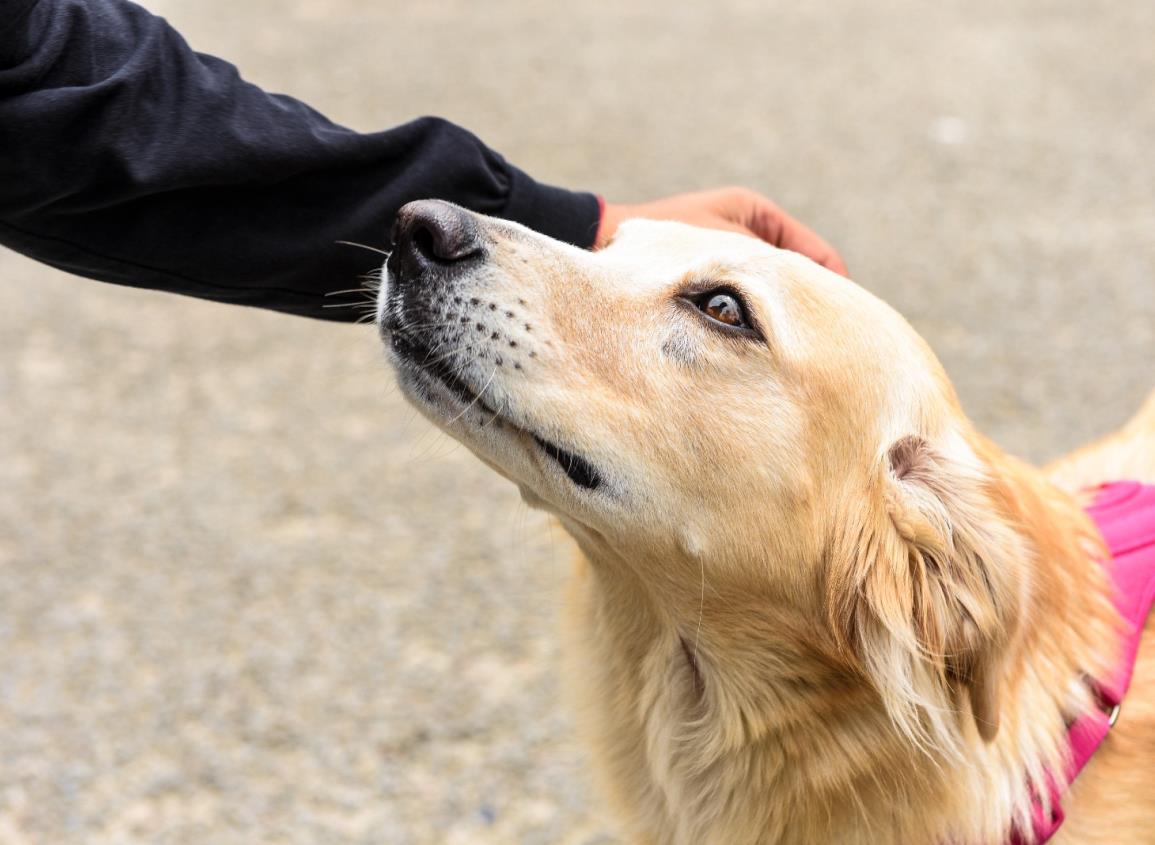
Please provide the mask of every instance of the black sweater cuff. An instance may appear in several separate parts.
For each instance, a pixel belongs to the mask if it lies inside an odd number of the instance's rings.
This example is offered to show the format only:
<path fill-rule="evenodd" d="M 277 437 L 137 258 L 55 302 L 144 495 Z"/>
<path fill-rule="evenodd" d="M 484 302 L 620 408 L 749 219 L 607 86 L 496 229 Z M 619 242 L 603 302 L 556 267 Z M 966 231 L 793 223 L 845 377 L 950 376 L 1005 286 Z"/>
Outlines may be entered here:
<path fill-rule="evenodd" d="M 578 193 L 537 182 L 524 172 L 510 166 L 511 182 L 507 203 L 500 216 L 521 223 L 538 232 L 568 243 L 587 249 L 593 246 L 600 219 L 600 205 L 596 195 L 589 193 Z"/>

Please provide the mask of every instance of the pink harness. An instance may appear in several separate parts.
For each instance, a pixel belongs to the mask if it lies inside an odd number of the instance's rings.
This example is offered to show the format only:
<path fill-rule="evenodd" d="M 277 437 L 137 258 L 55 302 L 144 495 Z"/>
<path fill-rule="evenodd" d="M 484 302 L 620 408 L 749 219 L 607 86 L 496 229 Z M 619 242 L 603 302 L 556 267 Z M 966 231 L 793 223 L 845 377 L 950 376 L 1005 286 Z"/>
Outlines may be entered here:
<path fill-rule="evenodd" d="M 1114 603 L 1127 625 L 1120 662 L 1114 678 L 1096 681 L 1095 688 L 1102 710 L 1082 717 L 1068 729 L 1071 754 L 1065 783 L 1070 783 L 1084 767 L 1105 738 L 1120 712 L 1120 706 L 1131 680 L 1143 627 L 1155 601 L 1155 487 L 1130 480 L 1102 485 L 1093 503 L 1087 510 L 1101 533 L 1113 558 L 1105 563 L 1115 587 Z M 1045 813 L 1041 800 L 1036 800 L 1033 809 L 1034 842 L 1043 843 L 1052 837 L 1065 819 L 1059 801 L 1061 794 L 1058 785 L 1051 781 L 1051 813 Z M 1010 845 L 1024 845 L 1025 841 L 1017 831 L 1011 838 Z"/>

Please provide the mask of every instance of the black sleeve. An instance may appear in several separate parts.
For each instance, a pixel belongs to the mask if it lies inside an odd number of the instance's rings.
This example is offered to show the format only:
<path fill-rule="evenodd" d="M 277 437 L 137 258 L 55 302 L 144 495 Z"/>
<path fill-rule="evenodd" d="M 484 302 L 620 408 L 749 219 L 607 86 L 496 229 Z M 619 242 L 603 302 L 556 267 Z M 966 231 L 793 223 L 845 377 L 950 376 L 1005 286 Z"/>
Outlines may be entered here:
<path fill-rule="evenodd" d="M 335 243 L 344 240 L 384 247 L 396 209 L 414 198 L 443 198 L 482 213 L 504 217 L 582 247 L 592 244 L 599 216 L 598 198 L 537 183 L 467 132 L 441 119 L 423 118 L 385 132 L 361 134 L 335 124 L 305 104 L 245 83 L 231 64 L 196 52 L 162 19 L 125 0 L 6 0 L 0 27 L 0 243 L 66 271 L 102 280 L 328 319 L 355 320 L 357 308 L 323 308 L 343 301 L 329 292 L 359 286 L 361 275 L 380 265 L 381 256 Z"/>

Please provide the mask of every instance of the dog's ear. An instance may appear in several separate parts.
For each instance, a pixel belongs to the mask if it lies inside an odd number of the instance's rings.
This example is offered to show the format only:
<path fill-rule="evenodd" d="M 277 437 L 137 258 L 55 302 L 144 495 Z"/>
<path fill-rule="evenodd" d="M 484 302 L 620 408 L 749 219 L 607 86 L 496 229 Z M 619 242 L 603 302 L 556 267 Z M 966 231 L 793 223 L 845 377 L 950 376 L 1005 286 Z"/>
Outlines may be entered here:
<path fill-rule="evenodd" d="M 998 693 L 1002 653 L 1011 633 L 1025 544 L 997 502 L 996 488 L 971 451 L 956 442 L 963 459 L 949 457 L 921 437 L 910 436 L 893 443 L 885 453 L 868 492 L 843 505 L 843 519 L 831 547 L 828 609 L 837 637 L 877 687 L 893 720 L 911 736 L 923 741 L 931 733 L 953 744 L 948 714 L 958 709 L 965 694 L 979 734 L 989 742 L 998 730 Z"/>

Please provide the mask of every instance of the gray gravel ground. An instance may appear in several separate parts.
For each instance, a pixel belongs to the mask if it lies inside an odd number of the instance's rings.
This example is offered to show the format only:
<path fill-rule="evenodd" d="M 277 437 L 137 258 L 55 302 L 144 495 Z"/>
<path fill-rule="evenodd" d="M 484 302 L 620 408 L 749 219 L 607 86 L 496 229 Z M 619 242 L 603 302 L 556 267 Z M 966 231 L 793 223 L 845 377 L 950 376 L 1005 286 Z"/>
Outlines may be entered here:
<path fill-rule="evenodd" d="M 565 538 L 518 502 L 515 491 L 415 416 L 394 390 L 371 332 L 72 279 L 3 252 L 0 278 L 0 843 L 591 843 L 612 841 L 610 823 L 590 794 L 557 685 L 554 616 L 567 555 Z M 1061 0 L 826 2 L 586 3 L 155 0 L 197 48 L 232 59 L 252 81 L 299 96 L 342 122 L 369 131 L 429 112 L 466 124 L 538 178 L 631 200 L 731 182 L 763 189 L 828 235 L 862 282 L 904 311 L 943 357 L 972 416 L 1006 448 L 1042 460 L 1120 423 L 1155 381 L 1155 4 Z"/>

